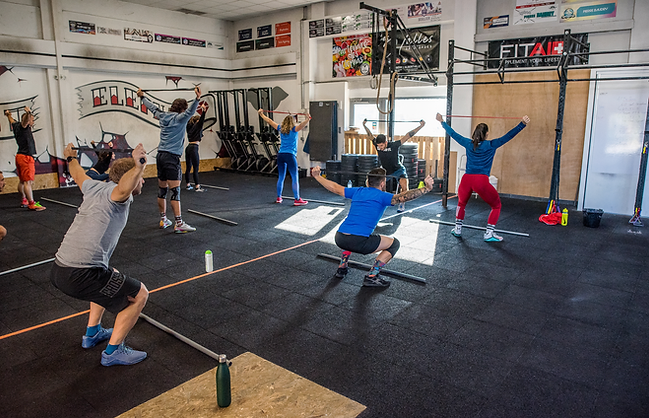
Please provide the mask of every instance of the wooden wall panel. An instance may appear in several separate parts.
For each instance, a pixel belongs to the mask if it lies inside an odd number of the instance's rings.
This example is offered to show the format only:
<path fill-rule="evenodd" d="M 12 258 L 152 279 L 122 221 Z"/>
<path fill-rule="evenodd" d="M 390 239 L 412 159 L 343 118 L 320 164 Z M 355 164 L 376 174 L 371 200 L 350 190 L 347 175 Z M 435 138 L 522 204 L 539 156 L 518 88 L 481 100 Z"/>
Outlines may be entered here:
<path fill-rule="evenodd" d="M 498 189 L 500 193 L 537 197 L 548 197 L 550 191 L 559 90 L 559 83 L 551 83 L 474 85 L 473 94 L 473 114 L 484 116 L 522 116 L 527 114 L 532 122 L 515 138 L 497 151 L 491 174 L 498 178 Z M 576 200 L 579 184 L 588 100 L 589 82 L 569 82 L 566 95 L 561 158 L 560 187 L 560 199 Z M 472 130 L 477 123 L 484 122 L 489 125 L 489 139 L 500 137 L 519 122 L 511 119 L 473 119 Z M 526 80 L 557 79 L 556 71 L 514 74 L 506 74 L 506 80 Z M 569 72 L 569 77 L 580 78 L 589 78 L 590 70 L 574 70 Z M 497 75 L 477 75 L 474 81 L 498 81 Z M 459 132 L 465 136 L 470 137 L 471 132 Z"/>

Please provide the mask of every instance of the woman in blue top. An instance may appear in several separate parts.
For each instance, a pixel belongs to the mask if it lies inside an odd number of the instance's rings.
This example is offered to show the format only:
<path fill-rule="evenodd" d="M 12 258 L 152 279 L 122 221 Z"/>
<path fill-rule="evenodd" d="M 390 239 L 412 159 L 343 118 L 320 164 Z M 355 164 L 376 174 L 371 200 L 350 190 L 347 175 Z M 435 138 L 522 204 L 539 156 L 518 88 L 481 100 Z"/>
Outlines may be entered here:
<path fill-rule="evenodd" d="M 486 124 L 480 123 L 476 126 L 471 139 L 461 136 L 445 123 L 441 114 L 437 113 L 436 118 L 445 130 L 455 141 L 466 149 L 467 160 L 466 171 L 461 180 L 458 190 L 458 204 L 456 212 L 456 227 L 450 232 L 457 237 L 461 237 L 461 231 L 465 214 L 465 207 L 471 195 L 475 191 L 485 202 L 491 206 L 491 210 L 484 238 L 486 242 L 501 242 L 503 238 L 495 234 L 494 230 L 500 214 L 501 204 L 498 192 L 489 182 L 489 177 L 496 150 L 522 131 L 530 121 L 527 115 L 523 116 L 521 122 L 502 137 L 492 140 L 487 140 L 489 132 Z"/>
<path fill-rule="evenodd" d="M 263 109 L 259 109 L 258 113 L 270 126 L 279 131 L 281 140 L 280 147 L 277 157 L 278 172 L 279 176 L 277 184 L 277 196 L 276 203 L 282 203 L 282 192 L 287 170 L 288 170 L 292 180 L 292 188 L 295 200 L 293 205 L 298 206 L 306 205 L 308 202 L 300 198 L 299 193 L 299 187 L 298 168 L 296 156 L 297 152 L 298 132 L 304 128 L 309 122 L 311 118 L 309 114 L 306 114 L 306 120 L 296 126 L 292 115 L 286 116 L 281 125 L 271 119 L 265 115 Z"/>

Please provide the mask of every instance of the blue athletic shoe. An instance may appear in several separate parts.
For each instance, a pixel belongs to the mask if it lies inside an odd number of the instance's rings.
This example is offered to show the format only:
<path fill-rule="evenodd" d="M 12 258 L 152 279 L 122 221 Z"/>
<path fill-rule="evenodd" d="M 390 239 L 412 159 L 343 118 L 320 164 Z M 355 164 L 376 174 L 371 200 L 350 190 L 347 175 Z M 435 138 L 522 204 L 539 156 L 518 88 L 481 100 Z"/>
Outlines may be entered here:
<path fill-rule="evenodd" d="M 82 347 L 86 349 L 91 348 L 97 345 L 97 344 L 110 338 L 113 332 L 113 328 L 107 329 L 102 328 L 93 336 L 88 336 L 84 335 L 82 339 Z"/>
<path fill-rule="evenodd" d="M 109 355 L 104 350 L 102 353 L 101 363 L 103 366 L 124 365 L 132 365 L 140 362 L 147 357 L 147 353 L 143 351 L 138 351 L 131 348 L 122 343 L 113 353 Z"/>

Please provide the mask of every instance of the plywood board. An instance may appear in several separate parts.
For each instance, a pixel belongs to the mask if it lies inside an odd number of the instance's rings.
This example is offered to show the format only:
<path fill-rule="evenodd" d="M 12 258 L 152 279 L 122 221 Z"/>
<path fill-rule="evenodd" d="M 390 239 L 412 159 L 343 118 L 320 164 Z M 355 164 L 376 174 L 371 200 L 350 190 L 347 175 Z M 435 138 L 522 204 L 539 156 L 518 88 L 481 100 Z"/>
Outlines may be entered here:
<path fill-rule="evenodd" d="M 184 417 L 199 418 L 216 417 L 220 418 L 293 417 L 327 417 L 350 418 L 358 416 L 366 407 L 248 352 L 235 358 L 231 367 L 232 395 L 232 404 L 226 408 L 219 408 L 216 398 L 215 383 L 216 368 L 209 371 L 122 414 L 117 418 L 137 418 Z"/>
<path fill-rule="evenodd" d="M 484 116 L 522 116 L 527 114 L 532 122 L 516 137 L 497 151 L 491 173 L 499 179 L 498 188 L 500 193 L 537 197 L 549 197 L 552 170 L 559 91 L 559 82 L 548 83 L 475 85 L 473 92 L 473 114 Z M 588 100 L 589 82 L 569 82 L 566 95 L 561 156 L 560 187 L 560 199 L 575 200 L 579 186 Z M 489 124 L 489 139 L 500 137 L 517 124 L 517 120 L 507 119 L 473 119 L 472 128 L 480 122 Z M 550 70 L 546 72 L 507 74 L 506 80 L 528 81 L 533 80 L 557 80 L 557 71 Z M 588 78 L 590 74 L 589 70 L 573 70 L 569 72 L 569 78 Z M 477 75 L 475 81 L 498 81 L 497 75 Z M 471 132 L 460 132 L 465 136 L 470 137 Z"/>

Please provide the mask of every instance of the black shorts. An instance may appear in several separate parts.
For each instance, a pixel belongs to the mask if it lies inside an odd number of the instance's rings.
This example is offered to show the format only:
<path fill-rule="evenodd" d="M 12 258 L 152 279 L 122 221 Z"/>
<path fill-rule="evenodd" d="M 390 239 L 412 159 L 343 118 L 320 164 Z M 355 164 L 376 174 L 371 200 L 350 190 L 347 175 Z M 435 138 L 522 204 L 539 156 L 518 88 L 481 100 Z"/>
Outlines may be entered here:
<path fill-rule="evenodd" d="M 156 156 L 157 174 L 158 179 L 162 181 L 170 181 L 181 180 L 182 176 L 181 169 L 180 156 L 164 151 L 159 151 Z"/>
<path fill-rule="evenodd" d="M 141 289 L 141 282 L 125 275 L 103 267 L 83 268 L 62 267 L 55 262 L 52 267 L 50 279 L 53 285 L 64 293 L 74 298 L 96 303 L 116 315 L 129 305 L 128 297 L 135 297 Z"/>
<path fill-rule="evenodd" d="M 381 235 L 373 234 L 367 237 L 355 235 L 347 235 L 337 231 L 335 237 L 335 242 L 338 247 L 344 250 L 366 255 L 376 252 L 380 245 L 381 239 Z"/>

